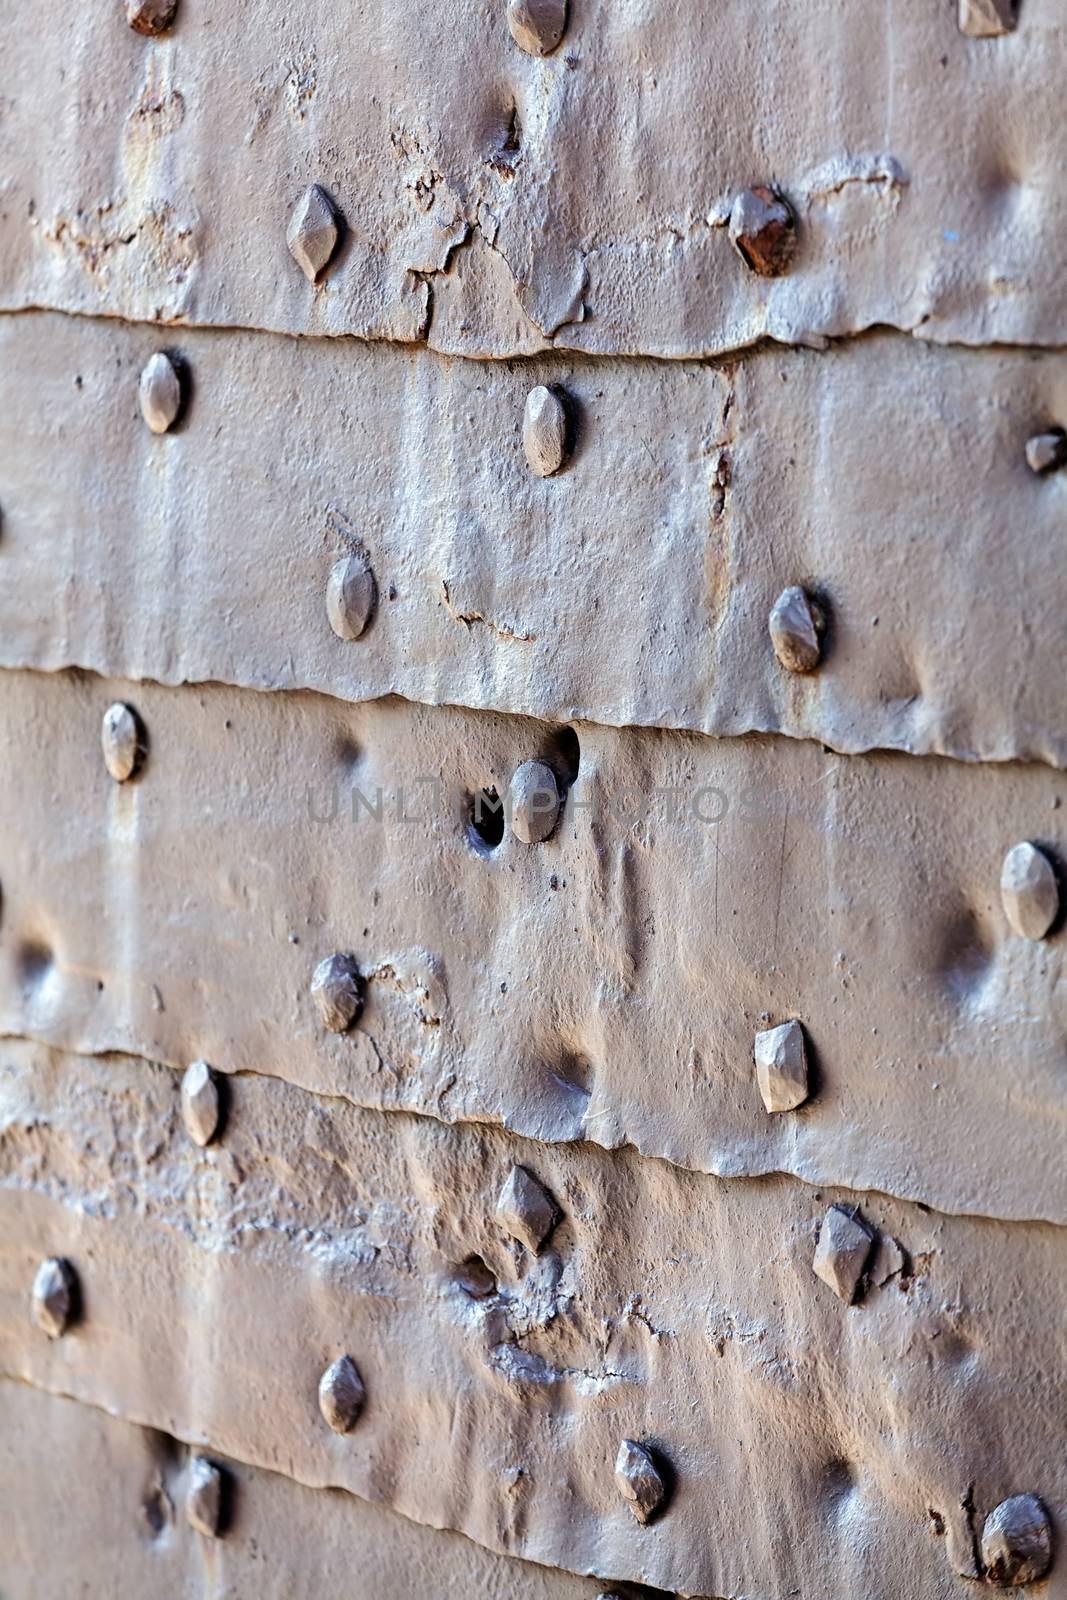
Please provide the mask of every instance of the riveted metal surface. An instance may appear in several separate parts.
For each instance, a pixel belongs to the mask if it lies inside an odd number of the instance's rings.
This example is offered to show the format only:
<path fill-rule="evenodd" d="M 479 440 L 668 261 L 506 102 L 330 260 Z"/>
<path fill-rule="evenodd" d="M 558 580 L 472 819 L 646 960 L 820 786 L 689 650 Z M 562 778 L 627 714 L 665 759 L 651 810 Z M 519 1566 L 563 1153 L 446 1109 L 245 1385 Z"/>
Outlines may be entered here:
<path fill-rule="evenodd" d="M 697 1169 L 739 1175 L 786 1169 L 814 1182 L 873 1187 L 953 1211 L 1066 1220 L 1060 1153 L 1065 1112 L 1063 932 L 1036 943 L 1013 934 L 1000 902 L 1004 847 L 1026 838 L 1061 856 L 1064 777 L 1039 766 L 978 767 L 900 756 L 836 757 L 811 744 L 769 739 L 712 741 L 678 733 L 575 727 L 387 701 L 352 707 L 322 696 L 136 685 L 66 674 L 7 673 L 0 708 L 0 737 L 17 752 L 0 795 L 5 901 L 0 943 L 0 1028 L 80 1049 L 145 1054 L 182 1068 L 199 1057 L 221 1072 L 257 1070 L 363 1104 L 499 1122 L 535 1138 L 627 1144 Z M 524 845 L 507 830 L 494 848 L 472 828 L 473 796 L 486 785 L 503 794 L 516 766 L 539 757 L 565 775 L 566 806 L 549 841 Z M 752 1059 L 754 1032 L 794 1018 L 803 1024 L 811 1059 L 812 1097 L 795 1115 L 767 1115 Z M 100 708 L 118 699 L 135 704 L 150 733 L 150 752 L 136 783 L 114 785 L 96 758 Z M 325 1028 L 310 986 L 319 962 L 337 951 L 352 956 L 367 993 L 360 1021 L 340 1035 Z"/>
<path fill-rule="evenodd" d="M 432 0 L 401 15 L 383 0 L 361 10 L 358 48 L 345 9 L 318 3 L 293 16 L 268 0 L 249 0 L 238 27 L 225 28 L 205 0 L 188 0 L 165 36 L 149 43 L 93 7 L 44 12 L 34 30 L 12 28 L 3 69 L 8 157 L 0 252 L 4 307 L 49 306 L 132 317 L 432 341 L 441 350 L 504 356 L 555 342 L 601 352 L 694 355 L 746 347 L 763 336 L 801 344 L 886 323 L 941 341 L 1062 344 L 1067 338 L 1061 287 L 1067 264 L 1059 121 L 1064 23 L 1058 0 L 1028 0 L 1015 33 L 994 41 L 962 36 L 952 3 L 866 1 L 845 16 L 832 0 L 792 0 L 755 12 L 745 0 L 723 0 L 711 29 L 704 9 L 683 3 L 574 6 L 563 45 L 544 59 L 527 55 L 511 39 L 503 6 Z M 775 185 L 797 212 L 799 249 L 787 277 L 764 279 L 751 272 L 731 245 L 726 224 L 740 190 Z M 320 183 L 346 219 L 347 236 L 321 287 L 311 286 L 289 256 L 285 231 L 298 198 Z"/>
<path fill-rule="evenodd" d="M 4 451 L 0 661 L 7 665 L 68 666 L 169 681 L 224 680 L 261 688 L 312 687 L 352 700 L 384 695 L 610 723 L 674 725 L 721 734 L 779 730 L 851 752 L 886 747 L 988 760 L 1026 757 L 1067 765 L 1059 654 L 1065 598 L 1062 553 L 1067 474 L 1034 477 L 1024 455 L 1035 420 L 1067 414 L 1067 356 L 933 350 L 895 337 L 875 336 L 826 355 L 768 350 L 733 368 L 556 359 L 513 367 L 444 361 L 427 353 L 206 333 L 182 336 L 196 386 L 185 422 L 164 439 L 150 436 L 137 417 L 136 378 L 159 333 L 56 317 L 0 319 L 0 447 Z M 563 383 L 582 417 L 578 453 L 559 476 L 535 479 L 522 452 L 523 407 L 534 377 Z M 783 588 L 808 584 L 829 615 L 818 671 L 800 679 L 775 659 L 767 618 Z M 336 638 L 324 596 L 338 558 L 371 557 L 378 605 L 361 638 Z"/>
<path fill-rule="evenodd" d="M 1067 422 L 1067 191 L 1062 181 L 1064 14 L 1059 0 L 716 0 L 424 0 L 423 5 L 110 0 L 10 17 L 0 67 L 0 1600 L 341 1600 L 963 1600 L 979 1583 L 1066 1599 L 1067 722 L 1063 684 Z"/>
<path fill-rule="evenodd" d="M 1044 1498 L 1055 1522 L 1067 1512 L 1059 1474 L 1066 1231 L 935 1215 L 874 1195 L 815 1191 L 783 1176 L 749 1181 L 707 1179 L 626 1151 L 530 1144 L 502 1131 L 361 1111 L 250 1073 L 233 1081 L 230 1127 L 223 1144 L 198 1153 L 180 1130 L 179 1075 L 142 1061 L 77 1060 L 21 1043 L 4 1047 L 0 1093 L 0 1371 L 248 1461 L 316 1486 L 340 1485 L 430 1524 L 462 1529 L 489 1548 L 691 1594 L 725 1594 L 772 1600 L 796 1590 L 900 1600 L 958 1595 L 973 1526 L 1021 1483 Z M 857 1203 L 881 1240 L 862 1305 L 845 1307 L 812 1270 L 815 1231 L 830 1201 Z M 63 1249 L 78 1266 L 86 1290 L 84 1324 L 55 1344 L 26 1327 L 24 1289 L 36 1256 Z M 494 1211 L 498 1183 L 516 1157 L 558 1198 L 562 1218 L 538 1257 L 509 1245 Z M 615 1459 L 622 1438 L 642 1441 L 673 1467 L 673 1492 L 664 1516 L 641 1528 L 615 1486 Z M 342 1349 L 354 1352 L 367 1387 L 367 1407 L 351 1435 L 335 1435 L 320 1418 L 316 1389 L 324 1363 Z M 1040 1316 L 1029 1300 L 1042 1284 Z"/>
<path fill-rule="evenodd" d="M 208 1553 L 179 1513 L 191 1451 L 165 1433 L 108 1416 L 94 1408 L 10 1382 L 0 1383 L 0 1490 L 5 1513 L 4 1600 L 135 1595 L 190 1600 L 209 1594 L 232 1600 L 293 1600 L 294 1594 L 312 1594 L 319 1600 L 350 1600 L 354 1593 L 379 1600 L 435 1599 L 452 1594 L 502 1600 L 520 1591 L 525 1600 L 595 1600 L 603 1585 L 498 1556 L 454 1534 L 430 1530 L 353 1496 L 318 1494 L 280 1474 L 221 1457 L 232 1486 L 232 1515 L 225 1540 Z"/>

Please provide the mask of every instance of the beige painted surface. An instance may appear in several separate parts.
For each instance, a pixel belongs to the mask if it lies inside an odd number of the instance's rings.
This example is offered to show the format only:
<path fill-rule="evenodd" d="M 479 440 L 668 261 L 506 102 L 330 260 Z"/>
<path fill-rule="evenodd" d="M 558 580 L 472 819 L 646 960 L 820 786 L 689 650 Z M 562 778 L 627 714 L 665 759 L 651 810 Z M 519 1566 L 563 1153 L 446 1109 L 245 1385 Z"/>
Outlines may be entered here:
<path fill-rule="evenodd" d="M 449 1600 L 513 1600 L 597 1600 L 602 1584 L 497 1556 L 458 1536 L 438 1533 L 392 1515 L 376 1504 L 341 1493 L 314 1493 L 285 1476 L 210 1454 L 228 1475 L 231 1514 L 223 1541 L 205 1540 L 185 1523 L 184 1502 L 193 1452 L 169 1436 L 23 1385 L 0 1383 L 0 1489 L 5 1509 L 4 1600 L 133 1594 L 170 1600 L 292 1600 L 298 1593 L 322 1600 L 352 1600 L 353 1594 L 379 1600 L 410 1600 L 415 1594 Z M 617 1592 L 620 1600 L 638 1600 L 630 1586 Z"/>

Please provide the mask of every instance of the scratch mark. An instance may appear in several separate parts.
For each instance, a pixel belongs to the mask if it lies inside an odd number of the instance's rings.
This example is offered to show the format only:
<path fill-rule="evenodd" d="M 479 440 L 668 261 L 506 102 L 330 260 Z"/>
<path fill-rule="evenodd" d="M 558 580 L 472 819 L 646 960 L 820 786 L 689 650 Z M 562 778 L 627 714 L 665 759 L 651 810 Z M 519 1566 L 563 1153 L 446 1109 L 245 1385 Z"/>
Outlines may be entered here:
<path fill-rule="evenodd" d="M 469 629 L 476 623 L 484 625 L 500 638 L 512 642 L 535 642 L 537 637 L 536 633 L 520 633 L 504 624 L 498 624 L 477 610 L 462 612 L 458 611 L 451 601 L 449 586 L 447 580 L 442 580 L 443 599 L 446 609 L 453 620 L 464 625 Z"/>

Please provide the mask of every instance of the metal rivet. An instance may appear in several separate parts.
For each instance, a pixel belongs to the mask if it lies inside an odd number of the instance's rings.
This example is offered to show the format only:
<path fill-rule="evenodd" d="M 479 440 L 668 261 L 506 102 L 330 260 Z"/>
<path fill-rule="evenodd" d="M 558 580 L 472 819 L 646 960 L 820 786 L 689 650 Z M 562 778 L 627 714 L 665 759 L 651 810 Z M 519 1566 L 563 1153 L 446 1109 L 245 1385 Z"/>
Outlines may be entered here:
<path fill-rule="evenodd" d="M 222 1512 L 223 1478 L 222 1470 L 205 1457 L 199 1456 L 194 1458 L 190 1465 L 185 1503 L 186 1520 L 193 1529 L 206 1537 L 218 1538 Z"/>
<path fill-rule="evenodd" d="M 731 209 L 728 228 L 730 240 L 751 270 L 761 276 L 776 277 L 788 272 L 795 254 L 797 242 L 796 220 L 792 209 L 786 200 L 770 188 L 760 185 L 744 191 L 735 198 Z"/>
<path fill-rule="evenodd" d="M 1053 867 L 1043 852 L 1027 840 L 1012 847 L 1005 856 L 1001 871 L 1000 887 L 1002 906 L 1012 930 L 1020 937 L 1035 941 L 1043 939 L 1055 921 L 1059 911 L 1059 887 Z"/>
<path fill-rule="evenodd" d="M 828 1209 L 822 1223 L 813 1262 L 814 1273 L 848 1305 L 857 1297 L 876 1236 L 854 1207 L 835 1205 Z"/>
<path fill-rule="evenodd" d="M 197 1059 L 188 1067 L 183 1077 L 181 1087 L 181 1115 L 188 1136 L 197 1146 L 206 1147 L 214 1137 L 218 1126 L 220 1110 L 219 1093 L 213 1072 L 206 1062 Z"/>
<path fill-rule="evenodd" d="M 790 1111 L 800 1106 L 808 1097 L 808 1065 L 804 1033 L 799 1021 L 791 1020 L 783 1024 L 757 1033 L 755 1038 L 754 1055 L 758 1085 L 766 1110 L 773 1113 Z"/>
<path fill-rule="evenodd" d="M 666 1486 L 651 1451 L 644 1445 L 625 1438 L 620 1445 L 615 1465 L 615 1481 L 636 1520 L 642 1524 L 648 1523 L 665 1500 Z"/>
<path fill-rule="evenodd" d="M 154 434 L 165 434 L 174 423 L 181 406 L 181 385 L 179 376 L 174 364 L 165 352 L 155 352 L 141 371 L 139 383 L 139 400 L 143 419 Z"/>
<path fill-rule="evenodd" d="M 125 782 L 135 775 L 142 763 L 147 747 L 145 731 L 137 712 L 131 707 L 122 703 L 114 703 L 105 712 L 102 720 L 101 739 L 104 760 L 108 773 L 117 782 Z"/>
<path fill-rule="evenodd" d="M 512 830 L 516 838 L 526 844 L 540 843 L 548 838 L 556 826 L 562 802 L 555 773 L 546 763 L 538 760 L 530 760 L 520 765 L 513 774 L 509 788 L 508 810 Z"/>
<path fill-rule="evenodd" d="M 311 993 L 323 1026 L 331 1032 L 344 1033 L 356 1021 L 363 1008 L 365 986 L 354 957 L 346 953 L 333 953 L 318 964 L 312 977 Z"/>
<path fill-rule="evenodd" d="M 1062 429 L 1055 429 L 1032 437 L 1027 442 L 1025 448 L 1025 456 L 1030 469 L 1036 474 L 1042 475 L 1062 468 L 1067 462 L 1067 433 Z"/>
<path fill-rule="evenodd" d="M 78 1297 L 78 1280 L 73 1267 L 64 1258 L 48 1258 L 39 1265 L 32 1288 L 32 1306 L 34 1319 L 39 1327 L 52 1339 L 62 1336 L 75 1316 Z"/>
<path fill-rule="evenodd" d="M 165 31 L 172 24 L 177 8 L 178 0 L 126 0 L 126 16 L 129 26 L 142 35 L 153 36 Z"/>
<path fill-rule="evenodd" d="M 348 1433 L 359 1418 L 365 1403 L 365 1389 L 357 1368 L 349 1355 L 343 1353 L 321 1376 L 318 1391 L 319 1407 L 324 1419 L 332 1430 L 340 1434 Z"/>
<path fill-rule="evenodd" d="M 524 1167 L 514 1165 L 503 1185 L 496 1204 L 496 1215 L 508 1234 L 533 1254 L 539 1252 L 559 1219 L 560 1211 L 554 1199 L 540 1182 Z"/>
<path fill-rule="evenodd" d="M 287 231 L 287 243 L 291 254 L 309 281 L 314 283 L 330 262 L 338 243 L 339 233 L 336 208 L 324 189 L 317 184 L 310 187 L 299 200 L 292 214 Z"/>
<path fill-rule="evenodd" d="M 507 11 L 508 26 L 516 43 L 527 53 L 542 56 L 550 54 L 559 44 L 565 31 L 567 18 L 567 0 L 508 0 Z"/>
<path fill-rule="evenodd" d="M 372 570 L 364 557 L 355 555 L 338 560 L 334 565 L 329 576 L 326 595 L 327 612 L 331 628 L 338 637 L 344 640 L 357 640 L 366 629 L 377 600 L 377 586 Z"/>
<path fill-rule="evenodd" d="M 791 586 L 780 594 L 770 613 L 768 625 L 774 651 L 780 663 L 789 670 L 796 673 L 810 672 L 818 665 L 821 657 L 821 637 L 825 630 L 825 620 L 821 610 L 800 586 Z"/>
<path fill-rule="evenodd" d="M 558 394 L 544 385 L 539 385 L 530 392 L 525 403 L 523 427 L 523 447 L 530 467 L 537 476 L 548 477 L 559 471 L 566 458 L 567 421 L 565 408 Z"/>
<path fill-rule="evenodd" d="M 1040 1580 L 1051 1566 L 1052 1548 L 1050 1521 L 1041 1500 L 1033 1494 L 1022 1494 L 1008 1499 L 997 1506 L 986 1519 L 981 1536 L 980 1551 L 987 1581 L 1001 1585 L 1020 1585 Z"/>
<path fill-rule="evenodd" d="M 958 15 L 958 24 L 961 32 L 972 37 L 993 37 L 1005 35 L 1014 31 L 1016 23 L 1016 0 L 959 0 Z"/>

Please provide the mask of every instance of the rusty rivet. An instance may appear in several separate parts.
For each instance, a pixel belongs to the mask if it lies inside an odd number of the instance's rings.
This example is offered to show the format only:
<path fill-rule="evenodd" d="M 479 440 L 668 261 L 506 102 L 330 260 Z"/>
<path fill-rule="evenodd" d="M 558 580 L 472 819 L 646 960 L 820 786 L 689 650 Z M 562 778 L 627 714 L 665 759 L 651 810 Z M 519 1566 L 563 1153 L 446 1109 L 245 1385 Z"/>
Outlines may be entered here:
<path fill-rule="evenodd" d="M 815 669 L 821 659 L 821 638 L 825 630 L 825 619 L 820 607 L 813 601 L 802 587 L 794 585 L 784 590 L 779 596 L 771 610 L 768 625 L 774 651 L 781 665 L 794 673 L 806 673 Z"/>
<path fill-rule="evenodd" d="M 181 1085 L 181 1115 L 188 1136 L 197 1146 L 206 1147 L 214 1137 L 218 1126 L 220 1110 L 219 1093 L 213 1072 L 208 1064 L 202 1060 L 196 1060 L 185 1071 Z"/>
<path fill-rule="evenodd" d="M 823 1220 L 813 1261 L 814 1273 L 847 1304 L 852 1304 L 860 1288 L 875 1239 L 874 1232 L 859 1215 L 857 1207 L 834 1205 L 829 1208 Z"/>
<path fill-rule="evenodd" d="M 1035 941 L 1043 939 L 1055 921 L 1059 910 L 1059 889 L 1055 872 L 1046 855 L 1029 841 L 1023 841 L 1012 847 L 1005 856 L 1001 871 L 1000 887 L 1002 906 L 1012 930 L 1020 937 Z"/>
<path fill-rule="evenodd" d="M 980 1551 L 986 1578 L 992 1583 L 1006 1586 L 1024 1584 L 1040 1580 L 1048 1570 L 1052 1557 L 1051 1526 L 1041 1499 L 1030 1493 L 1012 1497 L 999 1504 L 987 1517 L 981 1534 Z"/>
<path fill-rule="evenodd" d="M 523 447 L 531 470 L 540 477 L 548 477 L 559 471 L 566 458 L 567 419 L 564 405 L 558 394 L 548 386 L 540 385 L 530 391 L 525 404 L 523 427 Z"/>
<path fill-rule="evenodd" d="M 521 764 L 513 774 L 509 788 L 508 809 L 512 831 L 521 842 L 528 844 L 543 842 L 550 836 L 556 826 L 562 802 L 556 777 L 551 767 L 539 760 L 531 760 Z"/>
<path fill-rule="evenodd" d="M 526 1168 L 515 1165 L 511 1170 L 501 1189 L 496 1206 L 497 1217 L 509 1236 L 521 1243 L 533 1255 L 539 1252 L 559 1219 L 560 1211 L 555 1201 L 548 1191 Z"/>
<path fill-rule="evenodd" d="M 356 1365 L 348 1354 L 343 1354 L 326 1369 L 320 1380 L 318 1390 L 319 1407 L 323 1418 L 334 1432 L 344 1434 L 350 1431 L 360 1416 L 365 1402 L 365 1389 Z"/>
<path fill-rule="evenodd" d="M 166 352 L 157 351 L 150 358 L 141 373 L 139 381 L 139 401 L 143 418 L 150 430 L 157 435 L 166 433 L 174 423 L 181 406 L 181 383 L 176 367 Z"/>
<path fill-rule="evenodd" d="M 1016 0 L 959 0 L 958 13 L 958 24 L 961 32 L 972 37 L 993 37 L 1005 35 L 1014 31 L 1016 23 Z"/>
<path fill-rule="evenodd" d="M 365 558 L 358 554 L 339 559 L 331 569 L 327 585 L 326 600 L 328 618 L 332 629 L 339 638 L 350 641 L 359 638 L 367 627 L 377 601 L 377 588 L 373 572 Z"/>
<path fill-rule="evenodd" d="M 135 775 L 142 763 L 147 747 L 146 735 L 138 713 L 131 707 L 122 703 L 114 703 L 106 711 L 102 719 L 101 740 L 104 759 L 108 773 L 118 783 L 126 782 Z"/>
<path fill-rule="evenodd" d="M 1025 448 L 1025 454 L 1028 465 L 1035 474 L 1043 475 L 1062 468 L 1067 462 L 1067 433 L 1062 429 L 1053 429 L 1028 439 Z"/>
<path fill-rule="evenodd" d="M 203 1456 L 197 1456 L 192 1460 L 189 1470 L 185 1506 L 186 1520 L 193 1529 L 206 1537 L 215 1538 L 219 1536 L 222 1511 L 223 1476 L 220 1468 Z"/>
<path fill-rule="evenodd" d="M 340 1033 L 347 1031 L 358 1018 L 363 1006 L 365 986 L 354 957 L 347 953 L 333 953 L 318 964 L 312 977 L 311 993 L 323 1026 L 331 1032 Z"/>
<path fill-rule="evenodd" d="M 808 1097 L 808 1065 L 804 1033 L 800 1023 L 794 1019 L 775 1027 L 758 1032 L 755 1038 L 754 1055 L 758 1085 L 766 1110 L 775 1113 L 790 1111 L 800 1106 Z"/>
<path fill-rule="evenodd" d="M 338 243 L 339 231 L 336 208 L 326 191 L 316 183 L 306 190 L 294 208 L 287 231 L 287 243 L 291 254 L 309 281 L 314 283 L 330 262 Z"/>
<path fill-rule="evenodd" d="M 141 35 L 154 36 L 164 31 L 172 24 L 177 8 L 178 0 L 126 0 L 126 16 L 129 26 Z"/>
<path fill-rule="evenodd" d="M 66 1330 L 75 1316 L 78 1297 L 78 1283 L 76 1274 L 70 1263 L 62 1258 L 49 1258 L 41 1262 L 34 1279 L 32 1291 L 32 1309 L 35 1322 L 51 1339 L 59 1338 Z"/>
<path fill-rule="evenodd" d="M 548 55 L 559 45 L 565 30 L 567 18 L 567 0 L 508 0 L 507 11 L 508 26 L 516 43 L 527 53 L 540 56 Z"/>
<path fill-rule="evenodd" d="M 648 1523 L 663 1503 L 666 1493 L 666 1486 L 651 1451 L 644 1445 L 629 1439 L 622 1439 L 615 1464 L 615 1482 L 636 1520 L 642 1524 Z"/>
<path fill-rule="evenodd" d="M 760 185 L 737 194 L 731 209 L 728 229 L 730 240 L 751 270 L 760 276 L 775 277 L 788 272 L 795 254 L 797 241 L 796 220 L 792 209 L 786 200 L 769 187 Z"/>

